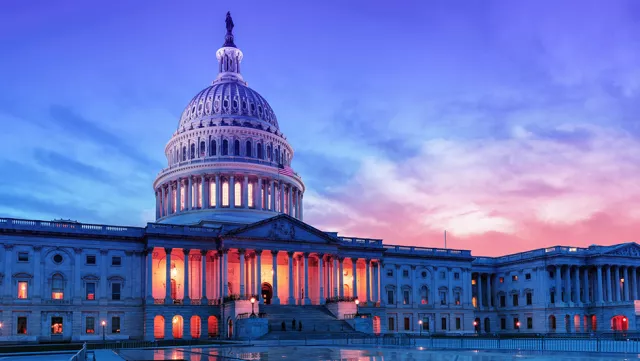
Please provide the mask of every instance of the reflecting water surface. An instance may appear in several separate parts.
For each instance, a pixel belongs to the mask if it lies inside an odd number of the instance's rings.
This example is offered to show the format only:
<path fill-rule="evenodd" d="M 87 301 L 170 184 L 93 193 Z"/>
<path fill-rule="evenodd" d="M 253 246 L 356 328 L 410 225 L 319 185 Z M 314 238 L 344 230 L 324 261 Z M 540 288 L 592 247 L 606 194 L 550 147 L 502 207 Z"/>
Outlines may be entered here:
<path fill-rule="evenodd" d="M 395 348 L 385 347 L 381 348 L 317 346 L 251 346 L 253 347 L 187 348 L 186 347 L 146 350 L 122 350 L 117 353 L 127 361 L 170 360 L 206 361 L 231 360 L 249 360 L 336 361 L 505 361 L 509 360 L 538 361 L 607 361 L 640 360 L 640 355 L 610 354 L 551 353 L 474 351 L 429 350 L 415 347 Z"/>

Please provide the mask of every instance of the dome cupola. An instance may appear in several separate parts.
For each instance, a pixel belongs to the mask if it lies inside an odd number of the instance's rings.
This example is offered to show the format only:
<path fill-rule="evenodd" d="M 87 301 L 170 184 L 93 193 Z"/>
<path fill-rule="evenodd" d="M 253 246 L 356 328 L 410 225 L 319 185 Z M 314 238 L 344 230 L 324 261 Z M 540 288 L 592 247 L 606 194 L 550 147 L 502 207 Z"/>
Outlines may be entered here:
<path fill-rule="evenodd" d="M 197 93 L 186 106 L 179 120 L 177 129 L 165 147 L 168 166 L 159 173 L 154 183 L 156 198 L 156 217 L 158 222 L 181 224 L 196 224 L 206 221 L 225 223 L 247 224 L 272 216 L 276 213 L 285 213 L 302 220 L 302 201 L 304 190 L 302 179 L 291 168 L 293 150 L 280 130 L 275 113 L 264 97 L 249 87 L 240 72 L 240 64 L 243 58 L 243 52 L 236 47 L 233 32 L 234 25 L 231 15 L 227 12 L 225 42 L 216 53 L 218 64 L 218 75 L 211 85 Z"/>

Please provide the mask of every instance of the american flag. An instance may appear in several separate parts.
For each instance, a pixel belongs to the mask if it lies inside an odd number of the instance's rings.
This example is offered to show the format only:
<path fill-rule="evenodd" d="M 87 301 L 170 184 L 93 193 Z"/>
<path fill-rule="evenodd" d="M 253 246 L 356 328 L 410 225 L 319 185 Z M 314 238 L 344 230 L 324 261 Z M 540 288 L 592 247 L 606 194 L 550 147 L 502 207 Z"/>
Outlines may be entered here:
<path fill-rule="evenodd" d="M 295 176 L 295 174 L 292 168 L 287 166 L 281 165 L 279 165 L 278 173 L 282 175 L 293 177 Z"/>

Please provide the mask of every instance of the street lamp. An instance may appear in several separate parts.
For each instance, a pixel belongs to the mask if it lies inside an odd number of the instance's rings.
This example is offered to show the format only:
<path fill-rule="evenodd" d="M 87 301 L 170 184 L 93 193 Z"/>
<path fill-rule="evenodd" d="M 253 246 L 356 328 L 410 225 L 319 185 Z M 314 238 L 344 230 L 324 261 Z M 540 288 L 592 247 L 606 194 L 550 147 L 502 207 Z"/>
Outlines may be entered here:
<path fill-rule="evenodd" d="M 477 334 L 478 330 L 478 322 L 474 320 L 473 323 L 474 328 L 474 332 L 476 332 Z"/>
<path fill-rule="evenodd" d="M 355 301 L 354 301 L 356 305 L 356 316 L 360 315 L 359 314 L 359 299 L 355 299 Z"/>
<path fill-rule="evenodd" d="M 106 338 L 105 331 L 106 321 L 103 320 L 101 323 L 102 327 L 103 341 L 104 344 L 106 342 Z"/>
<path fill-rule="evenodd" d="M 251 297 L 250 301 L 252 306 L 252 310 L 251 317 L 254 317 L 255 319 L 256 316 L 254 312 L 254 305 L 256 300 L 255 297 Z"/>
<path fill-rule="evenodd" d="M 3 326 L 2 322 L 0 322 L 0 336 L 2 336 L 2 326 Z"/>
<path fill-rule="evenodd" d="M 518 330 L 519 333 L 520 329 L 520 321 L 517 321 L 516 323 L 516 327 Z"/>
<path fill-rule="evenodd" d="M 420 337 L 422 333 L 422 330 L 423 320 L 420 320 L 418 321 L 419 325 Z"/>

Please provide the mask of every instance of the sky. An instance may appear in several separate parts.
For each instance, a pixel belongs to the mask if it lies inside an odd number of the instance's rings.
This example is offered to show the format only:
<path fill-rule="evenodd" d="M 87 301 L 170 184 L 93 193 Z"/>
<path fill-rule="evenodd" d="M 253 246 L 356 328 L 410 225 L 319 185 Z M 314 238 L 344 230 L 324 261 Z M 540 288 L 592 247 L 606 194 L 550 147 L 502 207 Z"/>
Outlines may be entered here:
<path fill-rule="evenodd" d="M 68 1 L 4 1 L 0 11 L 0 217 L 39 219 L 70 219 L 90 223 L 143 226 L 155 217 L 152 181 L 166 163 L 163 151 L 187 102 L 217 76 L 215 53 L 224 41 L 226 11 L 232 12 L 236 45 L 244 52 L 243 74 L 249 85 L 267 98 L 295 152 L 292 166 L 306 182 L 304 221 L 315 227 L 347 236 L 383 239 L 385 243 L 442 248 L 445 229 L 449 248 L 470 249 L 474 255 L 500 255 L 556 245 L 588 246 L 640 241 L 640 1 L 545 0 L 317 1 Z"/>

